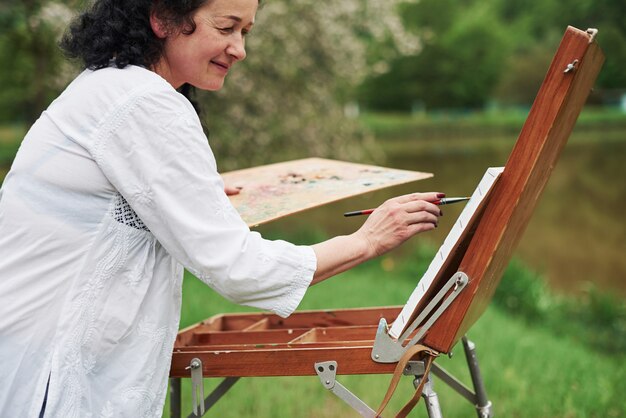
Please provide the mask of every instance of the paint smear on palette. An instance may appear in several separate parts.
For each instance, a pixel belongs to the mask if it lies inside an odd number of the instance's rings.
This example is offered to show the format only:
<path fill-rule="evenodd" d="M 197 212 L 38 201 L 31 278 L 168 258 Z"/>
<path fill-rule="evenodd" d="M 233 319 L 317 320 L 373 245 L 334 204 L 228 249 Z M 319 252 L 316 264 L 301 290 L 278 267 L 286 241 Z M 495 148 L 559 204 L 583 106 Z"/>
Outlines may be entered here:
<path fill-rule="evenodd" d="M 376 190 L 432 177 L 431 173 L 403 170 L 317 158 L 309 158 L 240 170 L 221 174 L 225 183 L 231 186 L 238 186 L 244 188 L 239 195 L 231 196 L 231 201 L 249 227 L 257 226 L 301 211 L 350 197 Z"/>

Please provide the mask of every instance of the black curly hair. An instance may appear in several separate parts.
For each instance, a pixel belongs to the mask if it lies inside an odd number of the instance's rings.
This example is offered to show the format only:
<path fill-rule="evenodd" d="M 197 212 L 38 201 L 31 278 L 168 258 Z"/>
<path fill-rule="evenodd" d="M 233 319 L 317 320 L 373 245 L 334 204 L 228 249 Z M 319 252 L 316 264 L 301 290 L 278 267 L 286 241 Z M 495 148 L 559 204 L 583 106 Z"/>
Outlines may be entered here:
<path fill-rule="evenodd" d="M 164 42 L 153 33 L 150 22 L 150 16 L 153 11 L 161 21 L 166 23 L 168 30 L 182 29 L 185 34 L 192 34 L 196 28 L 192 16 L 194 12 L 209 0 L 96 0 L 91 7 L 80 15 L 73 21 L 61 40 L 60 46 L 68 57 L 81 60 L 86 68 L 94 70 L 109 67 L 112 63 L 120 69 L 130 65 L 136 65 L 149 68 L 158 62 L 162 54 Z"/>
<path fill-rule="evenodd" d="M 185 34 L 192 34 L 197 29 L 192 17 L 194 12 L 209 0 L 96 0 L 91 7 L 76 18 L 70 25 L 61 40 L 60 46 L 68 58 L 81 60 L 85 68 L 96 70 L 108 67 L 113 64 L 118 68 L 134 65 L 150 68 L 156 64 L 162 56 L 164 41 L 154 34 L 150 22 L 150 16 L 153 12 L 166 26 L 166 30 L 180 30 Z M 192 104 L 198 113 L 201 113 L 198 104 L 193 98 L 195 90 L 191 85 L 185 84 L 178 89 Z"/>

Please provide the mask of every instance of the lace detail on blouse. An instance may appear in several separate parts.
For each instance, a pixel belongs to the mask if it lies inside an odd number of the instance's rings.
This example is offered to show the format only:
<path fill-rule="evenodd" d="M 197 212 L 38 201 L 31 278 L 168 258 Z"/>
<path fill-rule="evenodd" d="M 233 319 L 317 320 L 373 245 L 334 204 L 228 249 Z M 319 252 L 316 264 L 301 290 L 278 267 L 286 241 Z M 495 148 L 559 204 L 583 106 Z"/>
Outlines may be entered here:
<path fill-rule="evenodd" d="M 120 223 L 136 229 L 142 230 L 149 231 L 149 230 L 133 209 L 132 209 L 128 203 L 122 195 L 118 194 L 113 204 L 112 209 L 112 213 L 113 217 L 116 221 Z"/>

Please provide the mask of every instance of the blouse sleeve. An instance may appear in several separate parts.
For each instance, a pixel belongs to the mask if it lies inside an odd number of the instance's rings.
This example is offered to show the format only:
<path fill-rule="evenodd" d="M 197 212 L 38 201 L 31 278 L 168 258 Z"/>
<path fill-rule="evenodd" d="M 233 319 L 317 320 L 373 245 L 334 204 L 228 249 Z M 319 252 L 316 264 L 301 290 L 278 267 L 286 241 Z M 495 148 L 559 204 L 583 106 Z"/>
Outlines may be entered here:
<path fill-rule="evenodd" d="M 285 318 L 295 310 L 311 282 L 317 263 L 314 251 L 309 246 L 297 246 L 284 241 L 265 240 L 257 233 L 250 230 L 231 204 L 224 191 L 224 184 L 218 173 L 214 157 L 195 111 L 184 97 L 173 90 L 153 87 L 133 94 L 118 111 L 105 119 L 98 132 L 93 153 L 97 163 L 112 184 L 126 200 L 165 249 L 191 272 L 225 297 L 237 303 L 270 310 Z"/>

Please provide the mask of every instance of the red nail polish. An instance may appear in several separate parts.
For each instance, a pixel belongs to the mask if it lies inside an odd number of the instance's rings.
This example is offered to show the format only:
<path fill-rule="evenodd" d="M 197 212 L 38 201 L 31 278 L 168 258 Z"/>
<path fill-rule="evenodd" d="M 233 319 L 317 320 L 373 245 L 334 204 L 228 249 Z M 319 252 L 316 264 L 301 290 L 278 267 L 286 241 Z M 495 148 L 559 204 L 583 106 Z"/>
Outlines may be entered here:
<path fill-rule="evenodd" d="M 445 193 L 437 193 L 436 197 L 439 198 L 444 198 L 446 196 Z"/>

